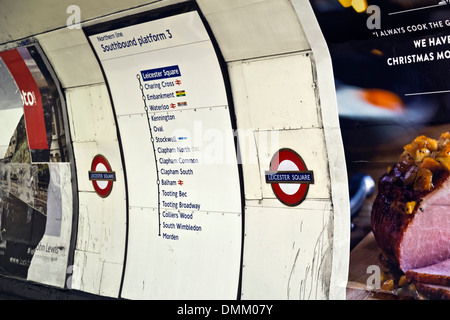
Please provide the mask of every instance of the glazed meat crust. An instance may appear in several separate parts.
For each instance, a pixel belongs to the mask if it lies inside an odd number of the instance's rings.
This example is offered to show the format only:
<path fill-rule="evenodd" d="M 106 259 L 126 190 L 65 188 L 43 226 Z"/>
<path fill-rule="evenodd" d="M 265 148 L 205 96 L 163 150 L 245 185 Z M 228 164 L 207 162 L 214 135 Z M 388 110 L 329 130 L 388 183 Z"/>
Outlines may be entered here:
<path fill-rule="evenodd" d="M 372 209 L 371 221 L 373 233 L 378 244 L 386 257 L 395 264 L 398 264 L 399 252 L 400 244 L 404 233 L 414 216 L 406 213 L 407 207 L 407 203 L 413 201 L 420 201 L 420 194 L 407 186 L 407 180 L 412 171 L 416 171 L 415 166 L 402 163 L 397 163 L 390 172 L 382 176 L 378 182 L 378 194 L 374 202 Z"/>
<path fill-rule="evenodd" d="M 417 216 L 422 214 L 429 215 L 435 214 L 436 210 L 423 211 L 429 199 L 436 199 L 435 195 L 439 194 L 444 198 L 449 198 L 448 180 L 450 173 L 450 133 L 446 132 L 437 140 L 431 139 L 425 136 L 419 136 L 412 143 L 405 146 L 399 161 L 382 176 L 378 179 L 378 194 L 373 204 L 371 218 L 372 230 L 378 244 L 386 258 L 404 270 L 402 263 L 405 257 L 400 257 L 403 247 L 402 241 L 407 230 Z M 442 227 L 446 228 L 444 223 Z"/>

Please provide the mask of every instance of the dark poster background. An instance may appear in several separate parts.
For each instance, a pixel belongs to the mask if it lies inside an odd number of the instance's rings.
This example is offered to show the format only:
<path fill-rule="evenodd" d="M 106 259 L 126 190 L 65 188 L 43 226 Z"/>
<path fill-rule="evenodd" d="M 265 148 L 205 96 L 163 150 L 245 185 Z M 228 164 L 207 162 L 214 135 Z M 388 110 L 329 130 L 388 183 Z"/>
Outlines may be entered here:
<path fill-rule="evenodd" d="M 337 95 L 339 113 L 349 177 L 351 197 L 357 195 L 357 190 L 361 191 L 361 175 L 373 180 L 375 189 L 364 202 L 351 201 L 353 212 L 352 247 L 370 231 L 370 214 L 372 202 L 376 194 L 376 184 L 379 177 L 386 172 L 387 167 L 398 160 L 404 146 L 418 136 L 423 134 L 436 139 L 444 132 L 450 130 L 450 5 L 446 1 L 432 0 L 388 0 L 382 1 L 368 0 L 369 11 L 358 12 L 351 6 L 346 8 L 337 0 L 311 0 L 312 5 L 329 48 L 333 64 Z"/>

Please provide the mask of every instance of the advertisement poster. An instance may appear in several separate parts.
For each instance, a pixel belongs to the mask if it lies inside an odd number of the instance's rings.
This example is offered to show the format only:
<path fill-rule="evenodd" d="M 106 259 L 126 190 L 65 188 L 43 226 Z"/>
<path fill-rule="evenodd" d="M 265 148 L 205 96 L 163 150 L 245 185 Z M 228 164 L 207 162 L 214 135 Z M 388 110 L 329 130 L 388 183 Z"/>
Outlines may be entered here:
<path fill-rule="evenodd" d="M 236 298 L 241 254 L 242 220 L 242 208 L 240 182 L 229 103 L 222 73 L 215 49 L 198 13 L 193 11 L 116 29 L 112 24 L 107 32 L 90 32 L 89 38 L 105 72 L 113 101 L 123 147 L 127 173 L 129 204 L 129 234 L 126 267 L 122 297 L 128 298 Z M 192 286 L 199 289 L 192 292 Z"/>
<path fill-rule="evenodd" d="M 378 255 L 371 261 L 366 261 L 367 252 L 350 261 L 349 285 L 359 299 L 364 296 L 361 292 L 374 288 L 392 298 L 433 298 L 429 290 L 405 290 L 410 283 L 398 281 L 405 270 L 393 275 L 395 268 L 388 270 L 378 258 L 380 248 L 373 238 L 371 218 L 372 209 L 379 193 L 379 179 L 385 174 L 391 172 L 393 166 L 410 150 L 412 141 L 420 145 L 420 141 L 436 142 L 436 147 L 429 145 L 411 152 L 424 152 L 424 158 L 420 158 L 414 154 L 416 165 L 422 168 L 423 159 L 428 158 L 428 163 L 438 161 L 439 171 L 445 171 L 445 161 L 439 159 L 437 148 L 445 148 L 445 137 L 450 128 L 450 7 L 449 1 L 430 0 L 408 1 L 395 0 L 381 1 L 327 1 L 311 0 L 311 4 L 328 45 L 332 59 L 340 121 L 349 177 L 349 187 L 352 210 L 352 226 L 351 249 L 355 249 L 355 258 L 361 247 L 357 245 L 363 240 L 364 245 L 373 245 L 373 256 Z M 441 258 L 437 262 L 450 258 L 450 250 L 448 241 L 449 225 L 442 222 L 436 234 L 443 234 Z M 379 276 L 381 269 L 392 282 L 392 286 L 384 288 Z M 417 201 L 422 204 L 410 208 L 409 213 L 418 208 L 423 211 L 423 197 Z M 441 291 L 433 287 L 434 292 L 439 291 L 438 298 L 448 295 L 449 289 Z M 431 286 L 415 281 L 414 285 L 428 288 Z M 414 186 L 414 193 L 418 190 L 417 174 Z M 374 279 L 379 281 L 372 286 L 368 284 Z M 442 271 L 448 275 L 448 264 Z M 442 199 L 437 205 L 446 206 Z M 424 136 L 435 140 L 425 140 Z M 409 205 L 417 203 L 410 200 Z"/>
<path fill-rule="evenodd" d="M 72 200 L 70 165 L 68 162 L 61 106 L 62 101 L 55 84 L 36 46 L 29 46 L 0 52 L 0 274 L 64 287 L 71 230 Z M 30 270 L 35 268 L 54 271 L 43 280 L 41 272 L 30 274 Z"/>

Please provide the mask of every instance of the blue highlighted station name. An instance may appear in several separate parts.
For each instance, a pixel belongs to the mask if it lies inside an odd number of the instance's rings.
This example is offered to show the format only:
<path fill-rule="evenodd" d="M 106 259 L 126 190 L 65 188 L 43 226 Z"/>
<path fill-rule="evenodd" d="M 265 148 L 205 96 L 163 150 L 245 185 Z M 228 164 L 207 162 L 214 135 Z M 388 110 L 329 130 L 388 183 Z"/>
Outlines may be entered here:
<path fill-rule="evenodd" d="M 175 77 L 180 77 L 181 73 L 178 65 L 173 65 L 175 66 L 171 66 L 146 70 L 141 71 L 141 75 L 143 80 L 146 81 L 150 81 L 163 79 Z"/>

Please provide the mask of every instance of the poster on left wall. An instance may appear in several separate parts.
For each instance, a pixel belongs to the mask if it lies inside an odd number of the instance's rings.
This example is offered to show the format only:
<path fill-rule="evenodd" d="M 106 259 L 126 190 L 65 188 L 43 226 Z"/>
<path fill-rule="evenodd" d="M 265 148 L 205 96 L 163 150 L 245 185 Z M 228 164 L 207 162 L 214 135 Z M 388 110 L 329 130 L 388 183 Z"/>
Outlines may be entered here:
<path fill-rule="evenodd" d="M 63 117 L 63 99 L 42 54 L 36 44 L 0 52 L 0 274 L 60 287 L 64 287 L 67 267 L 72 225 L 73 199 L 70 168 Z"/>

